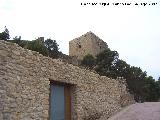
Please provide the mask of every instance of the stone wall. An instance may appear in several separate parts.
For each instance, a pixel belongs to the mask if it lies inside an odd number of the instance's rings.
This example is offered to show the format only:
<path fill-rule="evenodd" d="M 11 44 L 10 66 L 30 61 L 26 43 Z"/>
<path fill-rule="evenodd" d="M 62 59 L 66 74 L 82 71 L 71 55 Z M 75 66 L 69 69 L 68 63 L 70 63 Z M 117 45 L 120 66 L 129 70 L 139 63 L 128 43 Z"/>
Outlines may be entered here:
<path fill-rule="evenodd" d="M 78 59 L 82 60 L 84 56 L 88 54 L 92 54 L 94 57 L 99 53 L 103 51 L 107 48 L 108 48 L 108 47 L 107 43 L 106 43 L 93 33 L 91 32 L 87 32 L 87 33 L 77 38 L 70 41 L 69 44 L 69 55 L 72 56 L 77 56 L 78 58 Z"/>
<path fill-rule="evenodd" d="M 43 56 L 36 52 L 21 48 L 16 44 L 11 43 L 0 40 L 0 120 L 49 120 L 49 104 L 50 84 L 50 80 L 52 80 L 70 84 L 72 84 L 72 120 L 94 120 L 103 119 L 105 120 L 111 115 L 122 108 L 122 104 L 120 101 L 122 100 L 123 96 L 127 96 L 124 104 L 123 102 L 123 106 L 130 104 L 134 102 L 131 95 L 127 92 L 126 85 L 122 83 L 117 80 L 110 79 L 106 77 L 99 75 L 84 69 L 68 64 L 64 63 L 57 59 L 52 59 L 48 57 Z"/>
<path fill-rule="evenodd" d="M 61 54 L 59 57 L 59 59 L 63 62 L 74 65 L 75 66 L 79 66 L 81 63 L 80 59 L 79 61 L 78 58 L 75 56 L 70 56 L 65 54 Z"/>

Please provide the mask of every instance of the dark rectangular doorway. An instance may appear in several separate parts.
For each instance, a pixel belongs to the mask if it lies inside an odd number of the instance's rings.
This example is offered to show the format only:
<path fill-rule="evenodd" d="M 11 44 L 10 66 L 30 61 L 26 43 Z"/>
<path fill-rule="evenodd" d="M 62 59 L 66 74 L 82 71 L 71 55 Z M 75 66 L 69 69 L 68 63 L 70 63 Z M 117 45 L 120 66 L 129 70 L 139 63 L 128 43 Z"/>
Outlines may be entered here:
<path fill-rule="evenodd" d="M 68 85 L 62 84 L 52 83 L 50 87 L 51 88 L 50 101 L 50 120 L 71 120 L 71 98 L 70 87 Z"/>

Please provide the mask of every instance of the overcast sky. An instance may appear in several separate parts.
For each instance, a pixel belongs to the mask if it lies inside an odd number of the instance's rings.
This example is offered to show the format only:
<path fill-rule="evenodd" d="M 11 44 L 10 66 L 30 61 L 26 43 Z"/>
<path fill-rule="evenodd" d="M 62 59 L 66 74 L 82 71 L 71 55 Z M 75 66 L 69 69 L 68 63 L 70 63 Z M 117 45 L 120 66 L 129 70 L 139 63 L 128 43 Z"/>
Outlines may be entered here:
<path fill-rule="evenodd" d="M 156 0 L 152 0 L 152 3 L 148 0 L 88 0 L 24 0 L 0 0 L 0 31 L 1 33 L 6 25 L 9 30 L 11 37 L 12 38 L 16 36 L 22 36 L 22 39 L 27 40 L 32 40 L 38 37 L 44 36 L 45 39 L 50 38 L 55 39 L 59 45 L 60 49 L 63 53 L 68 54 L 68 42 L 73 39 L 82 35 L 91 30 L 94 33 L 106 42 L 112 50 L 116 50 L 120 55 L 120 59 L 124 60 L 129 64 L 134 66 L 141 67 L 143 71 L 147 71 L 148 75 L 153 76 L 156 80 L 160 74 L 160 57 L 159 53 L 160 37 L 160 1 Z M 122 3 L 129 2 L 131 1 L 131 6 L 125 6 L 121 4 L 117 6 L 112 4 L 116 2 Z M 92 5 L 83 5 L 87 2 L 94 2 L 98 4 L 94 6 Z M 110 4 L 105 6 L 100 5 L 101 2 L 105 3 L 105 2 Z M 142 1 L 144 3 L 149 3 L 146 5 L 141 5 Z M 155 5 L 151 5 L 153 3 L 158 3 Z M 136 2 L 139 5 L 135 5 Z"/>

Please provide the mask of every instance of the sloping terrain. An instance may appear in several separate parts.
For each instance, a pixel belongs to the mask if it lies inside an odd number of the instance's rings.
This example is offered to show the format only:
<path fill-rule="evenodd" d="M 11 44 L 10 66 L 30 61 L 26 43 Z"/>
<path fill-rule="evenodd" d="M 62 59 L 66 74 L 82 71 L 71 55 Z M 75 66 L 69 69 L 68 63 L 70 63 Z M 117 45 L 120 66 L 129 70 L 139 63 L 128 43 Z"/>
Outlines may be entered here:
<path fill-rule="evenodd" d="M 121 111 L 115 115 L 108 119 L 109 120 L 160 120 L 160 102 L 147 102 L 143 103 L 137 103 L 129 106 L 125 108 Z"/>

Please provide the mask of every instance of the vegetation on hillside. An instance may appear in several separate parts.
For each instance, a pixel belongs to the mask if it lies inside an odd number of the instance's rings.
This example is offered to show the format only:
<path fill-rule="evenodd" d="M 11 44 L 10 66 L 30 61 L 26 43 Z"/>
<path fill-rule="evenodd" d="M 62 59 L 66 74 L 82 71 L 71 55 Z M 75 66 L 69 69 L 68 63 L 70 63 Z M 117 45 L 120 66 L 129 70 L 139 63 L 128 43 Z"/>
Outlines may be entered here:
<path fill-rule="evenodd" d="M 45 56 L 48 56 L 52 58 L 57 58 L 63 53 L 59 52 L 59 50 L 58 46 L 59 46 L 56 41 L 57 40 L 47 39 L 44 41 L 38 38 L 38 39 L 30 41 L 22 40 L 21 41 L 21 36 L 16 36 L 12 39 L 14 40 L 9 40 L 10 38 L 9 31 L 5 26 L 5 30 L 1 33 L 0 34 L 0 38 L 1 40 L 5 40 L 13 43 L 16 43 L 22 47 L 30 50 L 36 51 Z"/>
<path fill-rule="evenodd" d="M 152 101 L 158 101 L 160 98 L 160 77 L 158 81 L 154 81 L 156 80 L 152 77 L 147 75 L 146 71 L 141 71 L 143 70 L 139 67 L 132 66 L 128 64 L 123 60 L 119 59 L 119 55 L 117 51 L 111 51 L 110 49 L 106 49 L 106 50 L 97 55 L 96 58 L 93 58 L 94 57 L 90 55 L 90 57 L 85 56 L 83 60 L 82 59 L 83 66 L 91 68 L 89 67 L 91 66 L 89 62 L 83 62 L 86 61 L 90 61 L 90 60 L 92 57 L 92 61 L 95 61 L 93 66 L 92 67 L 95 71 L 101 75 L 116 79 L 118 77 L 122 77 L 127 80 L 126 81 L 128 86 L 129 91 L 134 95 L 135 99 L 137 102 Z"/>
<path fill-rule="evenodd" d="M 86 68 L 93 69 L 94 66 L 96 61 L 95 61 L 94 57 L 90 54 L 89 54 L 85 56 L 81 62 L 82 66 L 85 66 Z"/>
<path fill-rule="evenodd" d="M 0 34 L 0 40 L 6 40 L 10 39 L 9 31 L 6 27 L 5 25 L 5 28 L 3 32 L 1 33 Z"/>
<path fill-rule="evenodd" d="M 135 96 L 135 100 L 138 102 L 149 101 L 156 101 L 160 100 L 160 77 L 157 82 L 156 80 L 151 77 L 146 75 L 148 74 L 139 67 L 132 66 L 128 64 L 123 60 L 119 59 L 119 55 L 117 51 L 113 51 L 107 48 L 106 50 L 99 54 L 98 54 L 95 59 L 91 54 L 85 56 L 81 63 L 83 63 L 81 65 L 87 67 L 85 68 L 94 69 L 98 74 L 102 75 L 116 79 L 118 77 L 122 77 L 127 80 L 126 81 L 130 92 Z M 22 47 L 28 49 L 39 52 L 40 53 L 45 56 L 48 56 L 52 58 L 57 58 L 61 56 L 62 54 L 59 50 L 56 40 L 48 39 L 44 41 L 40 39 L 29 41 L 21 40 L 21 36 L 16 36 L 12 39 L 14 40 L 9 40 L 10 38 L 9 32 L 7 28 L 5 26 L 5 30 L 1 33 L 0 34 L 0 39 L 2 40 L 6 40 L 10 42 L 16 43 Z"/>

